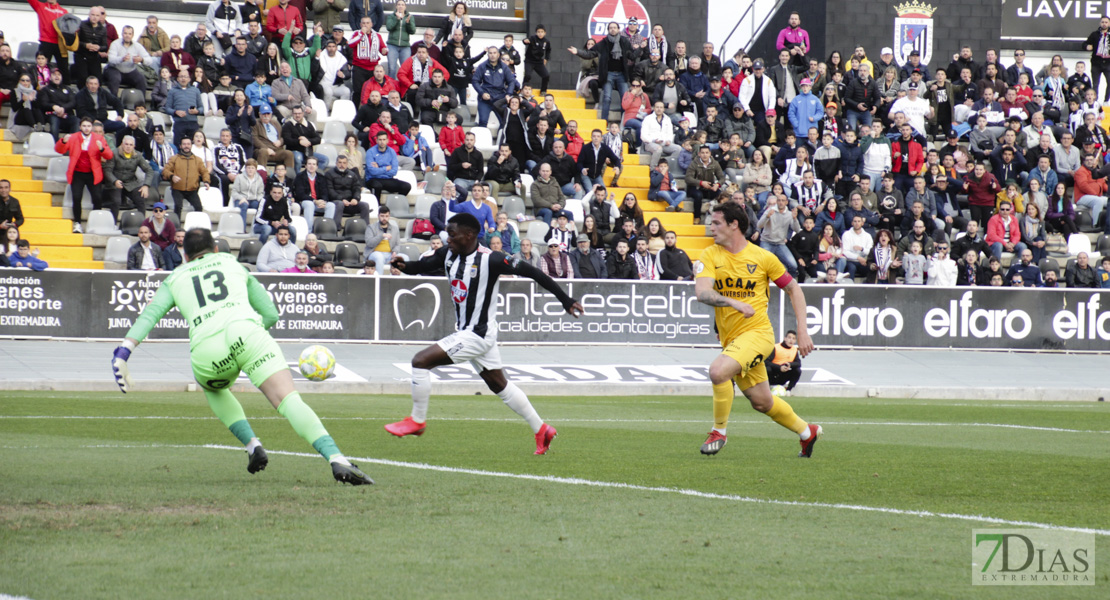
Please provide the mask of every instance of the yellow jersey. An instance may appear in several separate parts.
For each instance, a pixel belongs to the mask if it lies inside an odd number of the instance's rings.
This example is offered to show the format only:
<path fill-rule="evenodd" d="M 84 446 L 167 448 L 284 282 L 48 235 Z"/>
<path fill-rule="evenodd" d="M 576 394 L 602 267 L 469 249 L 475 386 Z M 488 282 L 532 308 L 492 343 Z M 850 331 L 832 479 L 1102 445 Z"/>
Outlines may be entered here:
<path fill-rule="evenodd" d="M 740 300 L 752 306 L 755 312 L 751 318 L 744 318 L 743 314 L 730 307 L 715 307 L 715 318 L 722 347 L 726 347 L 731 341 L 745 332 L 759 330 L 774 331 L 767 312 L 769 296 L 769 283 L 773 282 L 781 288 L 793 281 L 780 260 L 772 253 L 749 241 L 744 249 L 734 255 L 717 243 L 705 249 L 694 267 L 695 278 L 713 278 L 714 290 L 723 296 Z"/>

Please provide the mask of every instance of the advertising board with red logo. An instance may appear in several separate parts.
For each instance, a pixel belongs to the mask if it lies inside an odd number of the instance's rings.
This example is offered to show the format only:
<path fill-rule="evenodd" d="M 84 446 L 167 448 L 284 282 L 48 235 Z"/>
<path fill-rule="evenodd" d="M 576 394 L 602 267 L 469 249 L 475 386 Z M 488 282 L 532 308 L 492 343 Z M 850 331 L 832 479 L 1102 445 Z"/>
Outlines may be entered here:
<path fill-rule="evenodd" d="M 638 34 L 646 37 L 651 31 L 650 18 L 646 9 L 639 0 L 599 0 L 590 11 L 588 19 L 588 33 L 596 41 L 600 41 L 607 33 L 608 23 L 615 22 L 619 24 L 622 34 L 629 30 L 630 25 L 634 28 L 639 27 Z"/>

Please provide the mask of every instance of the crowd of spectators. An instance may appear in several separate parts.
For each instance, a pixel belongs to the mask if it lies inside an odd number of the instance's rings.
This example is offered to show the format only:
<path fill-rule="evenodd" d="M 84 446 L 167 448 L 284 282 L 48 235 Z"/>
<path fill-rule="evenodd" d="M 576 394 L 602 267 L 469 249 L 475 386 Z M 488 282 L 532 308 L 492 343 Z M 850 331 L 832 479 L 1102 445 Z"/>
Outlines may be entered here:
<path fill-rule="evenodd" d="M 378 0 L 214 0 L 192 33 L 169 36 L 153 14 L 143 24 L 112 26 L 103 7 L 93 6 L 83 22 L 54 0 L 27 0 L 39 18 L 39 51 L 34 65 L 16 62 L 7 43 L 0 45 L 0 100 L 11 103 L 12 124 L 50 133 L 69 162 L 67 178 L 77 199 L 87 190 L 95 209 L 154 211 L 127 260 L 141 268 L 172 268 L 175 233 L 185 204 L 201 211 L 201 191 L 213 187 L 264 245 L 258 269 L 304 272 L 335 265 L 311 249 L 303 261 L 288 245 L 313 233 L 316 219 L 359 219 L 366 224 L 365 269 L 383 273 L 402 239 L 384 196 L 420 192 L 434 179 L 443 186 L 429 218 L 412 222 L 412 236 L 443 241 L 447 214 L 470 211 L 484 224 L 482 243 L 528 260 L 555 277 L 689 279 L 690 260 L 658 219 L 645 220 L 634 193 L 614 198 L 629 151 L 642 154 L 651 171 L 647 199 L 665 201 L 670 211 L 692 210 L 697 224 L 712 203 L 737 202 L 750 216 L 749 238 L 775 254 L 798 279 L 907 283 L 991 285 L 992 273 L 980 274 L 979 262 L 998 262 L 1007 254 L 1036 266 L 1066 237 L 1091 230 L 1110 232 L 1106 216 L 1109 137 L 1103 129 L 1098 90 L 1104 64 L 1110 64 L 1110 17 L 1083 45 L 1091 54 L 1093 82 L 1081 60 L 1070 71 L 1059 56 L 1035 74 L 1019 48 L 1008 67 L 992 49 L 980 65 L 966 46 L 946 65 L 926 65 L 915 51 L 902 66 L 885 47 L 874 60 L 859 46 L 845 59 L 839 51 L 817 57 L 797 12 L 778 35 L 776 57 L 717 56 L 710 42 L 691 54 L 685 40 L 668 40 L 663 24 L 610 23 L 604 36 L 555 57 L 543 24 L 519 44 L 508 34 L 502 45 L 471 49 L 475 29 L 464 2 L 454 3 L 439 27 L 420 31 L 403 0 L 387 15 Z M 580 61 L 579 93 L 591 99 L 608 128 L 580 132 L 548 92 L 552 61 Z M 530 196 L 533 217 L 551 227 L 537 249 L 502 209 L 505 195 Z M 324 148 L 316 110 L 333 110 L 339 102 L 352 104 L 352 119 L 342 147 Z M 1100 283 L 1078 255 L 1066 283 Z M 498 120 L 491 157 L 478 148 L 478 130 L 490 127 L 491 115 Z M 207 140 L 201 119 L 223 118 L 218 140 Z M 468 93 L 478 101 L 473 126 L 465 106 Z M 82 232 L 82 211 L 75 201 L 72 229 Z M 1044 285 L 1044 280 L 1025 272 L 1022 285 Z M 580 224 L 566 201 L 581 201 Z M 294 217 L 304 217 L 308 232 L 292 227 Z"/>

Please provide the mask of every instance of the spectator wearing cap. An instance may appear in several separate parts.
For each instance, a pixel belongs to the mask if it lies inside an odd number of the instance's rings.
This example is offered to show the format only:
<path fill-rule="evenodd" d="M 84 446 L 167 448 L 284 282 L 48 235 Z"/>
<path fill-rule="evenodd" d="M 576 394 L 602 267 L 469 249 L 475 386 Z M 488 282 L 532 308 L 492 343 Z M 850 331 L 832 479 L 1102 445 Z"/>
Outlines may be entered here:
<path fill-rule="evenodd" d="M 575 270 L 567 253 L 560 251 L 561 243 L 557 238 L 552 238 L 547 244 L 547 252 L 539 258 L 540 270 L 550 277 L 557 279 L 575 279 Z"/>
<path fill-rule="evenodd" d="M 777 91 L 773 81 L 764 75 L 764 63 L 762 59 L 756 59 L 752 64 L 752 76 L 744 78 L 740 88 L 738 100 L 744 106 L 745 112 L 757 125 L 765 121 L 765 113 L 769 110 L 776 110 Z"/>
<path fill-rule="evenodd" d="M 173 246 L 175 242 L 176 232 L 176 228 L 172 221 L 166 218 L 167 205 L 160 201 L 154 203 L 152 207 L 152 216 L 148 217 L 142 222 L 142 226 L 147 227 L 151 232 L 151 241 L 163 251 Z"/>
<path fill-rule="evenodd" d="M 889 47 L 883 47 L 880 52 L 880 59 L 873 63 L 871 75 L 873 79 L 881 79 L 888 68 L 894 68 L 897 74 L 898 68 L 893 55 L 893 50 Z"/>
<path fill-rule="evenodd" d="M 899 87 L 900 91 L 904 93 L 908 92 L 910 84 L 917 84 L 919 87 L 924 85 L 925 81 L 924 73 L 919 69 L 914 69 L 909 72 L 908 77 L 902 81 Z"/>
<path fill-rule="evenodd" d="M 286 147 L 283 128 L 282 124 L 273 118 L 273 111 L 268 104 L 263 104 L 259 110 L 259 119 L 251 129 L 254 152 L 259 165 L 265 168 L 271 161 L 285 165 L 288 170 L 294 169 L 295 159 L 293 152 Z"/>
<path fill-rule="evenodd" d="M 902 113 L 917 135 L 926 136 L 926 120 L 934 116 L 933 108 L 929 102 L 920 96 L 924 87 L 922 83 L 911 81 L 907 85 L 907 96 L 894 102 L 891 108 L 891 114 Z"/>
<path fill-rule="evenodd" d="M 812 81 L 807 78 L 800 81 L 800 93 L 791 100 L 788 111 L 788 118 L 791 125 L 797 135 L 808 132 L 810 128 L 817 127 L 819 121 L 822 117 L 823 111 L 819 99 L 811 93 L 812 87 Z"/>
<path fill-rule="evenodd" d="M 648 56 L 636 64 L 633 69 L 633 79 L 637 79 L 642 81 L 643 91 L 650 96 L 654 93 L 656 87 L 664 82 L 664 75 L 667 65 L 664 61 L 659 49 L 656 48 L 649 51 Z"/>
<path fill-rule="evenodd" d="M 737 103 L 737 99 L 726 89 L 720 76 L 716 75 L 710 77 L 710 88 L 708 94 L 702 98 L 702 103 L 705 108 L 713 106 L 717 109 L 718 115 L 724 116 L 729 114 L 733 105 Z"/>
<path fill-rule="evenodd" d="M 931 79 L 929 68 L 921 62 L 920 52 L 914 49 L 909 55 L 907 63 L 901 68 L 900 75 L 900 80 L 905 80 L 910 78 L 912 73 L 916 70 L 920 71 L 923 80 L 927 81 Z"/>
<path fill-rule="evenodd" d="M 567 254 L 573 273 L 573 279 L 608 279 L 608 271 L 604 258 L 599 250 L 591 248 L 590 238 L 583 234 L 579 234 L 576 240 L 575 248 L 571 249 Z"/>

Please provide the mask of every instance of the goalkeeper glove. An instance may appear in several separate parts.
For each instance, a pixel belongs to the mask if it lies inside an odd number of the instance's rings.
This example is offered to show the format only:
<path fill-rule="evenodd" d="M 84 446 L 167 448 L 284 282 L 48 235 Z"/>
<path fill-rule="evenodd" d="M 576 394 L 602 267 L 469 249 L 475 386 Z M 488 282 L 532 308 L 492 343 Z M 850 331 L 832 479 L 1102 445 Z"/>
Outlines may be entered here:
<path fill-rule="evenodd" d="M 132 386 L 132 382 L 127 363 L 132 351 L 131 344 L 125 343 L 115 349 L 111 363 L 114 376 L 117 384 L 123 393 L 127 393 Z"/>

